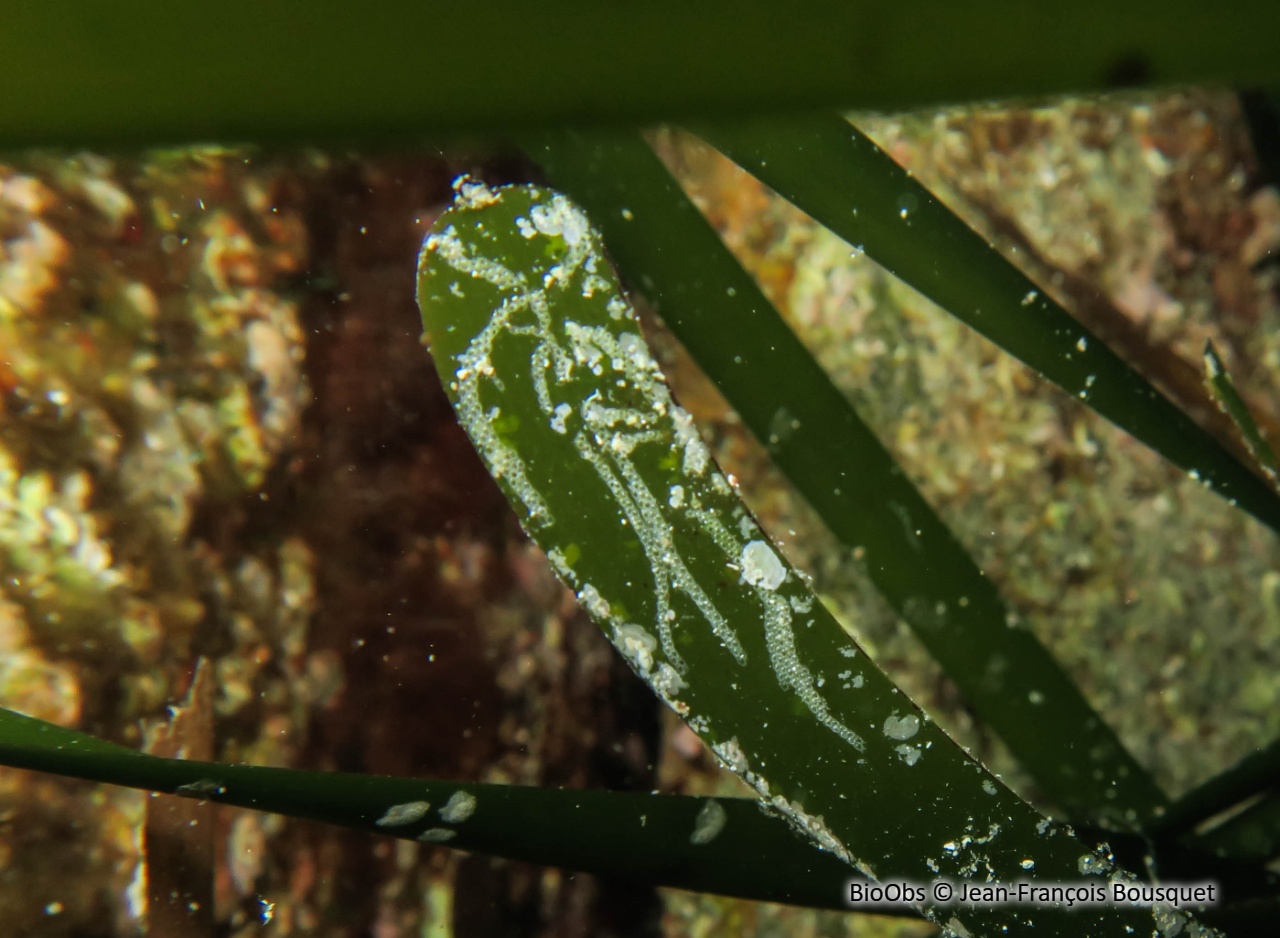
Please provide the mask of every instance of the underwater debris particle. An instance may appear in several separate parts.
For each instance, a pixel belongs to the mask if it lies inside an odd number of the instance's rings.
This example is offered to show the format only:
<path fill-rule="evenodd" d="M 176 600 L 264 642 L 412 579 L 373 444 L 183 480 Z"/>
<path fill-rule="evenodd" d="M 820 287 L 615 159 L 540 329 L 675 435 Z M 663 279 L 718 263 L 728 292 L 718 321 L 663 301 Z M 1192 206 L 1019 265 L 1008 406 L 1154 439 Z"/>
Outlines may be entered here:
<path fill-rule="evenodd" d="M 456 837 L 457 832 L 453 830 L 444 828 L 430 828 L 418 835 L 417 840 L 424 843 L 444 843 L 449 841 Z"/>
<path fill-rule="evenodd" d="M 884 720 L 883 731 L 886 736 L 898 740 L 906 740 L 915 736 L 919 730 L 920 724 L 919 716 L 913 714 L 908 714 L 901 717 L 891 716 Z"/>
<path fill-rule="evenodd" d="M 391 806 L 375 823 L 378 827 L 390 827 L 407 825 L 421 820 L 427 813 L 430 808 L 429 802 L 419 800 Z"/>
<path fill-rule="evenodd" d="M 726 810 L 715 799 L 708 799 L 699 812 L 695 820 L 695 827 L 690 836 L 690 843 L 696 845 L 705 845 L 715 839 L 723 829 L 727 820 Z"/>
<path fill-rule="evenodd" d="M 1040 295 L 1037 290 L 1029 290 L 1024 296 L 1021 301 L 1021 305 L 1025 307 L 1034 303 Z"/>
<path fill-rule="evenodd" d="M 673 508 L 679 508 L 684 504 L 685 489 L 679 484 L 670 486 L 668 502 L 669 506 Z"/>
<path fill-rule="evenodd" d="M 1076 349 L 1081 352 L 1086 352 L 1088 343 L 1087 341 L 1087 337 L 1082 336 L 1078 340 L 1076 344 Z"/>
<path fill-rule="evenodd" d="M 440 812 L 441 819 L 447 823 L 456 824 L 466 821 L 471 817 L 475 810 L 477 802 L 475 796 L 468 792 L 459 790 L 452 795 Z"/>
<path fill-rule="evenodd" d="M 743 549 L 740 560 L 743 580 L 750 585 L 758 586 L 771 591 L 776 590 L 786 578 L 786 570 L 771 547 L 763 541 L 757 540 L 749 542 Z"/>

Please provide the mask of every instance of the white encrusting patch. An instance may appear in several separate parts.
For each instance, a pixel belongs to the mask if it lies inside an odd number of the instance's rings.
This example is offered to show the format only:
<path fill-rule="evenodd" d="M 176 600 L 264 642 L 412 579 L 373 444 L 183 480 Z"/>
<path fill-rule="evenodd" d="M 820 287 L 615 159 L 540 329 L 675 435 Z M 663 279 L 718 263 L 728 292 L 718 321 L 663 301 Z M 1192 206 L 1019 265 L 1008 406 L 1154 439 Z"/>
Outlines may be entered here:
<path fill-rule="evenodd" d="M 430 808 L 429 802 L 418 800 L 391 806 L 375 823 L 378 827 L 391 827 L 407 825 L 418 821 L 425 817 Z"/>
<path fill-rule="evenodd" d="M 732 736 L 729 740 L 713 743 L 711 747 L 713 752 L 724 765 L 737 775 L 746 775 L 748 767 L 748 762 L 736 738 Z"/>
<path fill-rule="evenodd" d="M 530 213 L 533 225 L 539 233 L 550 236 L 561 236 L 569 246 L 573 247 L 586 238 L 589 228 L 589 223 L 585 215 L 565 197 L 557 195 L 552 198 L 549 204 L 538 204 L 533 206 Z"/>
<path fill-rule="evenodd" d="M 612 622 L 614 644 L 641 674 L 648 676 L 654 667 L 653 655 L 657 648 L 658 643 L 650 633 L 638 625 Z"/>
<path fill-rule="evenodd" d="M 441 820 L 450 824 L 462 823 L 470 818 L 475 810 L 477 802 L 475 796 L 468 792 L 460 790 L 453 794 L 445 805 L 440 811 Z"/>
<path fill-rule="evenodd" d="M 915 736 L 920 729 L 920 721 L 917 715 L 913 713 L 899 717 L 895 715 L 885 719 L 883 726 L 883 731 L 886 736 L 896 740 L 906 740 Z"/>
<path fill-rule="evenodd" d="M 694 829 L 690 836 L 690 843 L 696 845 L 705 845 L 715 839 L 722 831 L 727 820 L 727 813 L 721 804 L 713 799 L 707 799 L 696 818 Z"/>
<path fill-rule="evenodd" d="M 493 204 L 497 199 L 497 194 L 484 183 L 472 177 L 464 175 L 456 178 L 453 184 L 458 204 L 468 208 L 477 209 Z"/>
<path fill-rule="evenodd" d="M 610 607 L 594 586 L 589 583 L 584 585 L 577 595 L 578 600 L 582 605 L 594 618 L 607 620 L 610 615 Z"/>
<path fill-rule="evenodd" d="M 786 579 L 787 571 L 771 547 L 763 541 L 753 540 L 742 549 L 740 560 L 743 580 L 753 586 L 759 586 L 771 591 L 776 590 Z"/>
<path fill-rule="evenodd" d="M 552 429 L 559 434 L 565 434 L 567 431 L 566 421 L 572 413 L 573 409 L 569 404 L 561 403 L 554 407 L 550 423 Z"/>

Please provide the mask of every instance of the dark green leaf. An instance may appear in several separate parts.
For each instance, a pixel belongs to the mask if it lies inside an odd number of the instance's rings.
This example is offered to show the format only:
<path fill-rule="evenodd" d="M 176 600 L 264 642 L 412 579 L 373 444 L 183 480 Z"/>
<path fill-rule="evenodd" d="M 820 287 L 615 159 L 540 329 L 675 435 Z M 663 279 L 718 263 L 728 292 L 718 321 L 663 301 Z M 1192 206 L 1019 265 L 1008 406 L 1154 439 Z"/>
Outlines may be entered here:
<path fill-rule="evenodd" d="M 755 801 L 479 784 L 314 772 L 157 758 L 0 708 L 0 764 L 124 786 L 169 793 L 531 862 L 758 900 L 788 902 L 823 908 L 842 908 L 851 871 L 833 855 L 815 850 L 777 817 L 763 812 Z"/>
<path fill-rule="evenodd" d="M 418 297 L 433 359 L 464 426 L 529 533 L 547 553 L 555 569 L 637 672 L 762 799 L 814 842 L 875 879 L 925 883 L 940 876 L 1013 882 L 1029 876 L 1065 882 L 1112 865 L 1021 801 L 960 750 L 866 658 L 773 547 L 713 463 L 688 415 L 673 402 L 607 260 L 599 235 L 572 201 L 550 190 L 524 186 L 494 190 L 463 180 L 455 204 L 433 224 L 420 256 Z M 1074 910 L 1013 906 L 990 910 L 925 903 L 918 908 L 933 920 L 973 934 L 1123 935 L 1152 927 L 1151 911 L 1098 906 Z"/>
<path fill-rule="evenodd" d="M 1166 837 L 1175 836 L 1188 831 L 1215 816 L 1266 790 L 1280 787 L 1280 739 L 1253 752 L 1225 771 L 1211 778 L 1182 796 L 1172 803 L 1152 828 L 1153 833 Z"/>
<path fill-rule="evenodd" d="M 1273 792 L 1249 804 L 1237 813 L 1204 833 L 1187 839 L 1189 843 L 1218 856 L 1242 859 L 1270 860 L 1280 855 L 1280 796 Z"/>

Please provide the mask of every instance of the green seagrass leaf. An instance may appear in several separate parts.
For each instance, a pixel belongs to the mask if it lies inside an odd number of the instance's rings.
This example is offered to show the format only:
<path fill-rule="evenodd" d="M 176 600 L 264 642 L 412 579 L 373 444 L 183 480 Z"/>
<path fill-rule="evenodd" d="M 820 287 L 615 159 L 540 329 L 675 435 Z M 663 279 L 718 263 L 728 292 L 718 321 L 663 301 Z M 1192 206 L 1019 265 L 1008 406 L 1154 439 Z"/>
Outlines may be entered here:
<path fill-rule="evenodd" d="M 825 908 L 843 909 L 848 869 L 831 855 L 813 851 L 779 820 L 763 813 L 753 801 L 596 790 L 573 790 L 358 775 L 158 758 L 0 707 L 0 764 L 259 810 L 453 848 L 679 888 Z M 881 913 L 908 912 L 891 906 L 877 909 Z"/>
<path fill-rule="evenodd" d="M 1257 475 L 1040 289 L 860 131 L 835 113 L 701 125 L 697 129 L 714 146 L 802 210 L 953 315 L 1222 496 L 1280 533 L 1280 497 Z"/>
<path fill-rule="evenodd" d="M 1158 814 L 1168 800 L 1034 633 L 1016 622 L 997 589 L 829 377 L 638 133 L 574 132 L 542 133 L 525 145 L 555 185 L 570 193 L 595 219 L 608 242 L 610 254 L 724 396 L 781 469 L 847 549 L 862 556 L 865 573 L 956 684 L 977 716 L 999 735 L 1046 796 L 1073 821 L 1092 821 L 1124 829 L 1137 828 Z M 774 432 L 783 417 L 790 429 L 783 437 Z M 1031 719 L 1026 702 L 1036 701 Z"/>
<path fill-rule="evenodd" d="M 455 203 L 432 225 L 419 260 L 418 299 L 432 355 L 461 421 L 529 533 L 547 553 L 556 571 L 637 672 L 761 798 L 816 844 L 880 880 L 979 879 L 1073 881 L 1110 865 L 1012 794 L 950 741 L 854 644 L 772 545 L 715 466 L 688 414 L 674 402 L 605 256 L 602 241 L 581 210 L 560 193 L 527 185 L 492 189 L 463 179 Z M 950 907 L 923 902 L 921 912 L 962 934 L 1117 935 L 1152 932 L 1151 911 L 1098 906 L 1083 909 Z"/>

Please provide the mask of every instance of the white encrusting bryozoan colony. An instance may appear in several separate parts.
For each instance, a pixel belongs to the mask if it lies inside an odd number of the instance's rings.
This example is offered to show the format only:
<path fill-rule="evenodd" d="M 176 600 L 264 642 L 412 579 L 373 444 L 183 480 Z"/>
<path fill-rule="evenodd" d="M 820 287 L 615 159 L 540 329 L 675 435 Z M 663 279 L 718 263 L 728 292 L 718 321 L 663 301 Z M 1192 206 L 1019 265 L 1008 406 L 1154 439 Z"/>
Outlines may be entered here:
<path fill-rule="evenodd" d="M 418 800 L 390 806 L 383 815 L 375 822 L 378 827 L 394 827 L 412 824 L 424 818 L 431 807 L 428 801 Z"/>
<path fill-rule="evenodd" d="M 710 585 L 692 574 L 675 529 L 694 525 L 724 553 L 724 561 L 758 597 L 770 663 L 781 685 L 794 693 L 822 724 L 855 749 L 863 749 L 862 738 L 833 714 L 809 668 L 801 662 L 794 639 L 794 616 L 807 609 L 805 597 L 783 595 L 783 586 L 796 581 L 750 516 L 739 509 L 733 531 L 702 501 L 708 492 L 727 494 L 733 489 L 717 468 L 690 415 L 675 403 L 641 333 L 633 308 L 620 294 L 608 296 L 603 323 L 554 319 L 552 312 L 556 291 L 579 290 L 584 298 L 617 288 L 604 276 L 608 266 L 586 216 L 563 195 L 549 193 L 515 223 L 525 240 L 545 239 L 564 254 L 538 282 L 507 266 L 501 257 L 487 257 L 450 225 L 428 236 L 423 246 L 459 275 L 457 290 L 466 295 L 469 280 L 483 281 L 503 296 L 487 322 L 457 357 L 453 383 L 460 419 L 495 476 L 504 482 L 523 506 L 531 529 L 550 529 L 556 524 L 543 493 L 532 483 L 524 457 L 496 428 L 502 410 L 482 404 L 482 387 L 511 379 L 497 376 L 492 363 L 496 344 L 509 335 L 532 339 L 531 390 L 551 432 L 571 437 L 576 451 L 603 484 L 623 520 L 640 542 L 652 579 L 655 610 L 649 622 L 627 621 L 593 583 L 581 581 L 562 551 L 550 552 L 557 573 L 573 587 L 581 603 L 609 632 L 632 665 L 678 713 L 690 715 L 678 697 L 688 668 L 676 641 L 677 628 L 689 627 L 673 606 L 676 596 L 688 601 L 725 650 L 740 664 L 748 657 L 737 629 L 717 606 Z M 637 453 L 658 448 L 680 469 L 681 481 L 654 489 L 636 466 Z M 503 193 L 464 179 L 457 186 L 459 207 L 481 208 L 501 198 Z M 583 371 L 598 380 L 588 383 L 575 380 Z M 612 387 L 626 391 L 614 399 Z"/>

